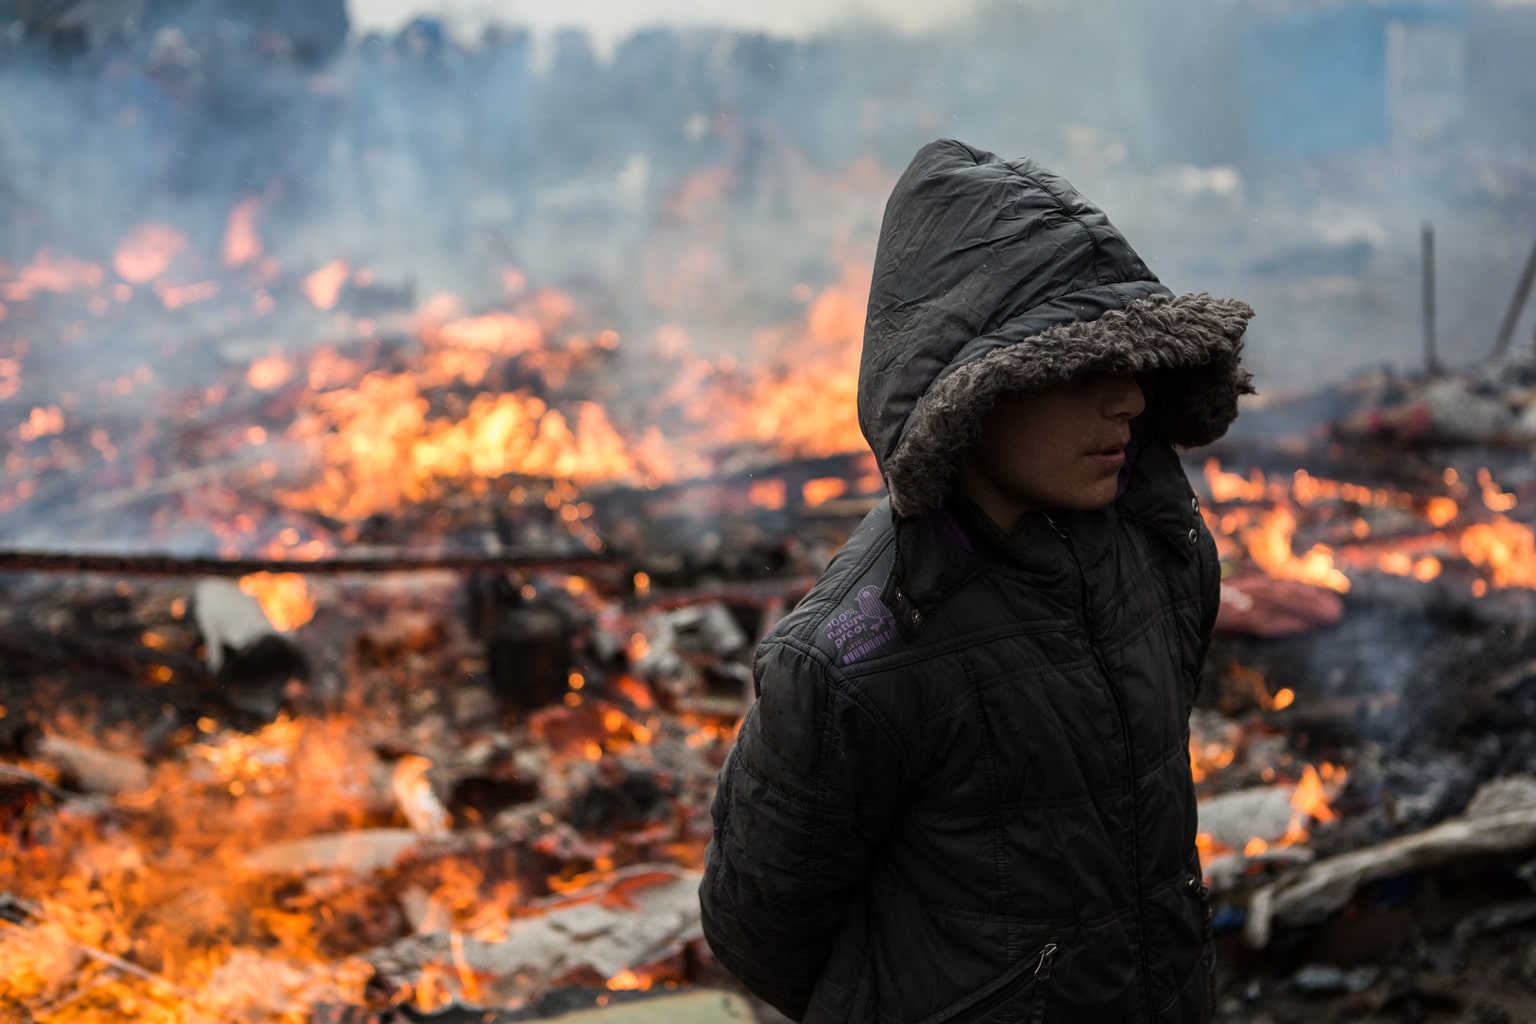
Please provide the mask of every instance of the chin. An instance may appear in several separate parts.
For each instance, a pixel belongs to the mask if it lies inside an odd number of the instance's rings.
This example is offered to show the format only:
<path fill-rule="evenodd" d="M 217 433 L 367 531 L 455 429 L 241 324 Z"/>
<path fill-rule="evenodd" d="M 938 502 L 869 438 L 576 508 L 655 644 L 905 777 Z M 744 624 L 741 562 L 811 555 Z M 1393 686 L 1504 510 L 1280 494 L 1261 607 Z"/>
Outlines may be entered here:
<path fill-rule="evenodd" d="M 1112 486 L 1104 489 L 1095 489 L 1091 492 L 1074 495 L 1071 501 L 1063 502 L 1061 507 L 1076 511 L 1097 511 L 1108 507 L 1113 504 L 1117 495 L 1118 486 Z"/>

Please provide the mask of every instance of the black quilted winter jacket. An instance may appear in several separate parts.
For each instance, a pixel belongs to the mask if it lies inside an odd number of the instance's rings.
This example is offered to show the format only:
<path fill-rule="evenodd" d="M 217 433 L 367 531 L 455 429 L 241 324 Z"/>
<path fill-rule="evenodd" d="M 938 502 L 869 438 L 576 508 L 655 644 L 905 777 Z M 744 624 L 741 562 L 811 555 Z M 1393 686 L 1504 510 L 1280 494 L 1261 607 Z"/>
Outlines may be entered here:
<path fill-rule="evenodd" d="M 705 933 L 718 958 L 752 990 L 794 1019 L 812 1022 L 1195 1022 L 1209 1019 L 1212 952 L 1195 846 L 1196 810 L 1188 758 L 1188 718 L 1217 605 L 1220 569 L 1174 446 L 1206 444 L 1224 432 L 1250 382 L 1238 359 L 1250 309 L 1241 303 L 1167 292 L 1102 214 L 1061 179 L 1028 160 L 1007 161 L 946 139 L 922 148 L 889 199 L 877 254 L 861 371 L 859 416 L 891 492 L 845 545 L 814 589 L 762 644 L 754 666 L 759 696 L 722 771 L 701 897 Z M 1101 511 L 1030 513 L 1009 537 L 949 488 L 949 471 L 979 417 L 999 395 L 1043 389 L 1087 370 L 1137 371 L 1153 384 L 1116 502 Z"/>

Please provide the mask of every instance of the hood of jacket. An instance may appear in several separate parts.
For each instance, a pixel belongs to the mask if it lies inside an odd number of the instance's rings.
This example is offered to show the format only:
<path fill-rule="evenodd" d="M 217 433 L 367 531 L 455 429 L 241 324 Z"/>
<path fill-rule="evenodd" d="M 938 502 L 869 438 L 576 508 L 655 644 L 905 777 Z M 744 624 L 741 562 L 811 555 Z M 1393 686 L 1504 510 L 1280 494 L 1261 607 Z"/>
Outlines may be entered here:
<path fill-rule="evenodd" d="M 1240 364 L 1242 337 L 1253 311 L 1246 303 L 1198 294 L 1175 295 L 1160 282 L 1103 213 L 1062 178 L 1029 159 L 1006 160 L 953 140 L 938 140 L 919 150 L 888 199 L 878 243 L 860 366 L 858 408 L 861 427 L 879 463 L 897 517 L 914 516 L 943 503 L 957 455 L 975 439 L 979 419 L 1002 395 L 1046 390 L 1092 370 L 1156 375 L 1142 429 L 1154 438 L 1183 447 L 1197 447 L 1219 439 L 1236 416 L 1239 395 L 1253 392 L 1250 375 Z"/>

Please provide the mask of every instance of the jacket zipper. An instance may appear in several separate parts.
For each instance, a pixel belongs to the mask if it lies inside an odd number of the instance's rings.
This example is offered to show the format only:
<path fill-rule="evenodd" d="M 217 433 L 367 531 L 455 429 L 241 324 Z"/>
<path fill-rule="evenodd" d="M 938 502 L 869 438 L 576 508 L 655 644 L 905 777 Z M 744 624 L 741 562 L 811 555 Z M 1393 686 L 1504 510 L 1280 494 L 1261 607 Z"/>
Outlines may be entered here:
<path fill-rule="evenodd" d="M 1045 1004 L 1044 986 L 1050 980 L 1052 963 L 1059 947 L 1055 941 L 1048 941 L 1032 961 L 1024 961 L 1018 967 L 1006 972 L 996 990 L 981 996 L 974 995 L 969 999 L 940 1012 L 942 1016 L 932 1015 L 918 1024 L 956 1024 L 963 1020 L 975 1020 L 990 1013 L 1020 991 L 1020 981 L 1028 980 L 1033 987 L 1029 1024 L 1042 1024 Z M 1035 963 L 1033 971 L 1027 970 L 1031 962 Z M 985 992 L 990 985 L 980 991 Z"/>
<path fill-rule="evenodd" d="M 1048 943 L 1041 952 L 1039 963 L 1034 973 L 1034 990 L 1029 1024 L 1043 1024 L 1046 1004 L 1046 991 L 1051 975 L 1052 962 L 1058 947 L 1056 943 Z"/>
<path fill-rule="evenodd" d="M 1132 818 L 1131 826 L 1131 852 L 1132 882 L 1135 895 L 1136 923 L 1140 951 L 1139 964 L 1144 1004 L 1149 1015 L 1153 1012 L 1152 988 L 1148 961 L 1145 916 L 1140 882 L 1139 820 L 1129 721 L 1120 691 L 1108 668 L 1097 639 L 1086 582 L 1083 576 L 1082 563 L 1072 536 L 1048 514 L 1042 513 L 1050 527 L 1063 539 L 1074 562 L 1078 567 L 1078 580 L 1073 583 L 1081 625 L 1086 634 L 1090 652 L 1111 696 L 1118 722 L 1125 776 Z"/>

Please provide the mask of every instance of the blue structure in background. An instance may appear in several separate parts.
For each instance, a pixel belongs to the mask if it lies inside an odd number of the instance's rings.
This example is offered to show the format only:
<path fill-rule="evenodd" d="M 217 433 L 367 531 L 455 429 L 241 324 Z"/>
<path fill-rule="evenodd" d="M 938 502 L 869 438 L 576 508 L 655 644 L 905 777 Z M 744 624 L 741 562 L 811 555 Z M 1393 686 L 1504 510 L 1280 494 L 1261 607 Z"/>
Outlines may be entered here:
<path fill-rule="evenodd" d="M 1441 3 L 1387 3 L 1330 7 L 1298 11 L 1269 20 L 1250 29 L 1242 45 L 1242 83 L 1251 113 L 1247 142 L 1255 149 L 1309 156 L 1385 145 L 1391 137 L 1391 72 L 1388 50 L 1388 27 L 1393 24 L 1465 27 L 1468 15 L 1462 2 Z"/>

